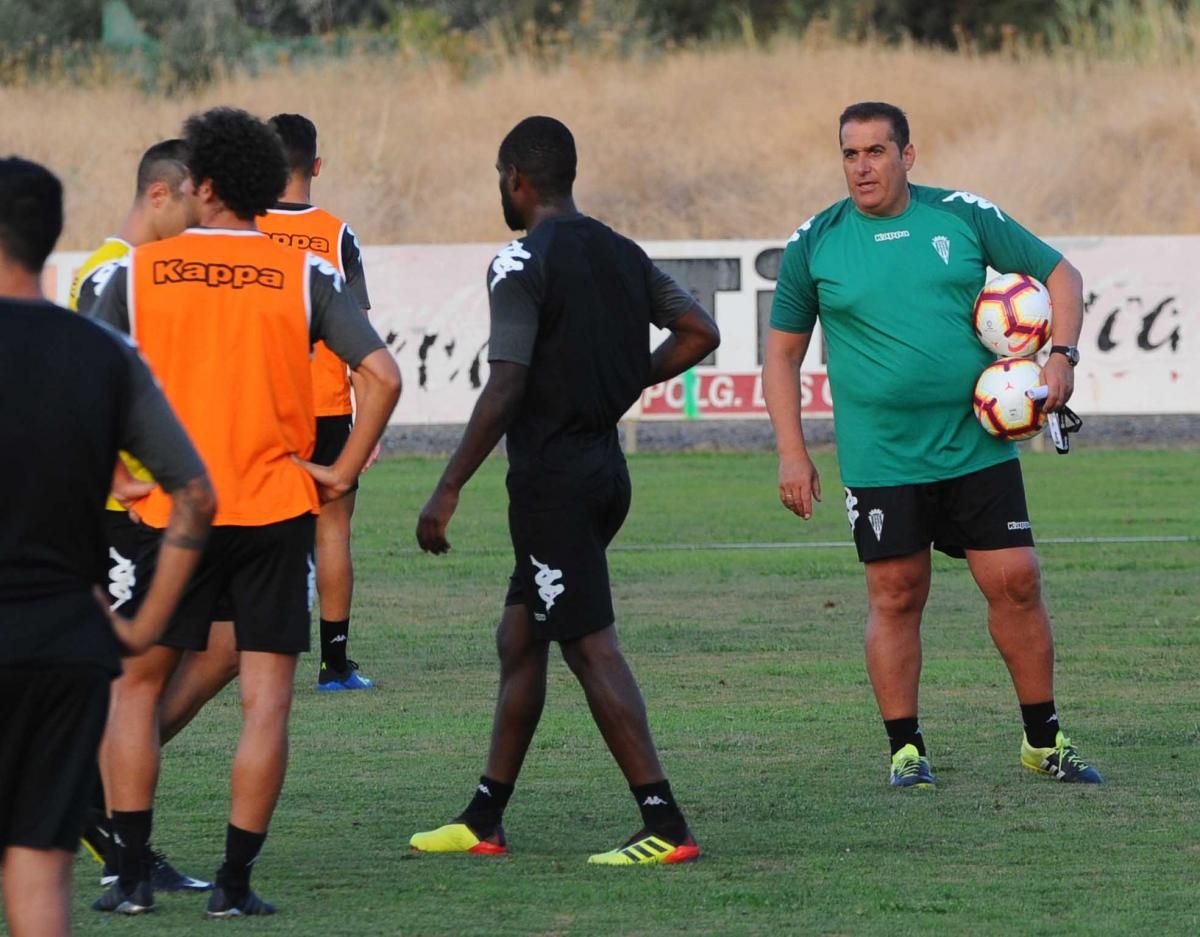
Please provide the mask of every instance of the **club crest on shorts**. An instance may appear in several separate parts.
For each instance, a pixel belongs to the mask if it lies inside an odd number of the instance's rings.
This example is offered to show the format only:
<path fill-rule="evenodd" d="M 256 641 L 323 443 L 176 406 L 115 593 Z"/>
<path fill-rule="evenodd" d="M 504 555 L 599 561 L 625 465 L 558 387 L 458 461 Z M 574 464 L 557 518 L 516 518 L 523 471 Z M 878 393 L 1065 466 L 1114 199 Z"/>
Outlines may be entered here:
<path fill-rule="evenodd" d="M 545 606 L 547 612 L 552 608 L 556 600 L 565 590 L 565 586 L 559 582 L 563 575 L 561 569 L 555 569 L 537 560 L 534 556 L 530 555 L 529 559 L 538 570 L 534 578 L 535 583 L 538 588 L 538 594 Z"/>
<path fill-rule="evenodd" d="M 858 499 L 848 487 L 844 488 L 846 498 L 845 503 L 848 521 L 851 532 L 853 534 L 855 524 L 859 516 L 859 512 L 856 509 Z"/>
<path fill-rule="evenodd" d="M 871 527 L 876 537 L 877 541 L 881 541 L 881 537 L 885 516 L 884 512 L 878 508 L 872 508 L 868 514 L 868 519 Z"/>

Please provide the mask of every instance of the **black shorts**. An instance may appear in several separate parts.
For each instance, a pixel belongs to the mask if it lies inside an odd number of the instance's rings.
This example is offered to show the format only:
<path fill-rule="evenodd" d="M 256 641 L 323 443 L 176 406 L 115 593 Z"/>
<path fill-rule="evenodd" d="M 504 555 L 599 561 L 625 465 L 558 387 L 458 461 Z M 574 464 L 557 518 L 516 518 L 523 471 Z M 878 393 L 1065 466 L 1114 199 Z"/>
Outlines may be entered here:
<path fill-rule="evenodd" d="M 317 416 L 316 421 L 316 441 L 310 462 L 326 466 L 332 465 L 340 455 L 349 436 L 353 423 L 352 414 L 341 416 Z M 347 493 L 353 493 L 359 489 L 357 478 Z"/>
<path fill-rule="evenodd" d="M 929 545 L 953 557 L 963 558 L 966 550 L 992 550 L 1034 545 L 1019 460 L 1014 459 L 953 479 L 927 483 L 884 487 L 845 488 L 847 515 L 860 561 L 865 562 L 908 555 L 927 549 Z"/>
<path fill-rule="evenodd" d="M 7 846 L 75 851 L 88 804 L 91 799 L 97 751 L 107 717 L 112 673 L 95 664 L 41 666 L 27 665 L 0 668 L 0 853 Z"/>
<path fill-rule="evenodd" d="M 205 650 L 211 621 L 233 618 L 238 650 L 296 654 L 309 650 L 311 609 L 315 590 L 315 568 L 313 558 L 315 515 L 305 514 L 285 521 L 261 526 L 213 526 L 203 557 L 159 644 L 186 650 Z"/>
<path fill-rule="evenodd" d="M 622 525 L 628 513 L 632 490 L 625 466 L 569 504 L 547 507 L 535 498 L 514 497 L 510 500 L 509 521 L 516 562 L 504 605 L 526 605 L 529 611 L 534 636 L 540 640 L 569 641 L 612 625 L 614 617 L 605 550 Z"/>
<path fill-rule="evenodd" d="M 133 521 L 125 511 L 106 511 L 105 516 L 106 534 L 109 546 L 109 576 L 106 590 L 111 607 L 125 617 L 133 617 L 142 603 L 155 570 L 161 535 L 161 531 Z"/>
<path fill-rule="evenodd" d="M 109 577 L 107 592 L 111 607 L 127 618 L 135 616 L 147 592 L 155 570 L 162 531 L 133 521 L 125 511 L 105 511 L 106 534 L 109 545 Z M 214 620 L 231 620 L 233 616 L 231 598 L 227 591 L 218 600 L 214 608 Z"/>

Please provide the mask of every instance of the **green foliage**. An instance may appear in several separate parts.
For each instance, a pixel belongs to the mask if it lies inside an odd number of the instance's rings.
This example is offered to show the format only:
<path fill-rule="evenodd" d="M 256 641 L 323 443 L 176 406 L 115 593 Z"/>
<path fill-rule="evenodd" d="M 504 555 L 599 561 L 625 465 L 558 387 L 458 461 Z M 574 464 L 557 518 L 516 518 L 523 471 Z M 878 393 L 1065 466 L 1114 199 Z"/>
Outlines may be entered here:
<path fill-rule="evenodd" d="M 1088 58 L 1179 61 L 1194 60 L 1200 29 L 1200 0 L 991 0 L 986 4 L 955 0 L 486 0 L 391 0 L 0 0 L 0 84 L 46 73 L 95 78 L 94 58 L 101 58 L 117 73 L 133 71 L 147 86 L 164 90 L 203 85 L 228 69 L 345 49 L 346 42 L 328 43 L 327 37 L 355 35 L 353 42 L 376 51 L 413 53 L 447 63 L 464 78 L 486 70 L 495 59 L 515 55 L 553 63 L 572 53 L 631 55 L 683 44 L 733 40 L 758 43 L 780 34 L 801 35 L 817 24 L 848 41 L 903 41 L 969 51 L 1055 50 Z M 103 9 L 117 7 L 138 24 L 137 54 L 128 59 L 129 41 L 114 43 L 108 56 L 98 47 Z"/>

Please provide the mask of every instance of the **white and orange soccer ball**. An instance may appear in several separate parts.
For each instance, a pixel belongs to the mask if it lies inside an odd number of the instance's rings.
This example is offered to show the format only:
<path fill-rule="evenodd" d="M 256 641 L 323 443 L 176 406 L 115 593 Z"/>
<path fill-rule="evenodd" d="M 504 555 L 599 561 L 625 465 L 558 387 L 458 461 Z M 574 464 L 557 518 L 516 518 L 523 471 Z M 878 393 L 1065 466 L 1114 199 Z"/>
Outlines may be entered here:
<path fill-rule="evenodd" d="M 974 412 L 986 432 L 998 438 L 1015 441 L 1028 439 L 1038 434 L 1047 420 L 1040 400 L 1031 400 L 1026 392 L 1044 384 L 1041 366 L 1030 358 L 1010 357 L 998 360 L 984 370 L 976 383 L 973 401 Z"/>
<path fill-rule="evenodd" d="M 974 307 L 973 322 L 977 336 L 985 347 L 1000 356 L 1033 357 L 1050 339 L 1052 324 L 1052 304 L 1046 287 L 1037 279 L 1021 273 L 1010 273 L 998 276 L 987 283 L 977 296 Z"/>

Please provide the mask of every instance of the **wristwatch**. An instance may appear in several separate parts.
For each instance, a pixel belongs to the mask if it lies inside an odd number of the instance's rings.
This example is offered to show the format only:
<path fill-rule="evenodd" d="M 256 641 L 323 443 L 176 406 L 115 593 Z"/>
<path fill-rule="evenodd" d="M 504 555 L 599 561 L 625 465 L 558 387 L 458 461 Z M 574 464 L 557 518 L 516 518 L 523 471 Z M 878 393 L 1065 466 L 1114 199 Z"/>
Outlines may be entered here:
<path fill-rule="evenodd" d="M 1077 346 L 1073 345 L 1055 345 L 1050 348 L 1049 353 L 1052 354 L 1058 353 L 1064 355 L 1071 366 L 1074 367 L 1079 363 L 1079 352 Z"/>

